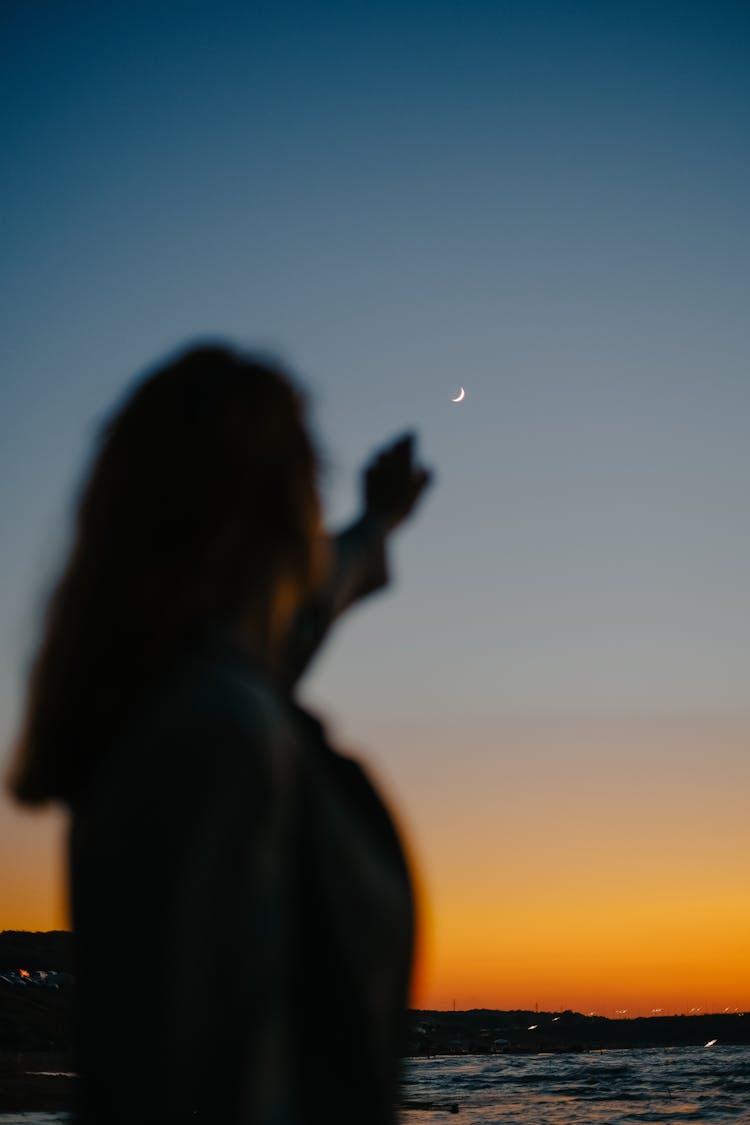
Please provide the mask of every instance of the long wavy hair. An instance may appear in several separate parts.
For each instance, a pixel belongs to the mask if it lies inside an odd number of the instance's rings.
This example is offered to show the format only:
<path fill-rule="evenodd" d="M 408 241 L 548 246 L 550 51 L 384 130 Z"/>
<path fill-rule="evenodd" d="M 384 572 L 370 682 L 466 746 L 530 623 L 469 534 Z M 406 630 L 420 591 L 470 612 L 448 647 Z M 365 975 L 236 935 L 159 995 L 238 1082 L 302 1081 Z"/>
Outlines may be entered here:
<path fill-rule="evenodd" d="M 53 800 L 73 802 L 87 775 L 145 689 L 184 640 L 205 623 L 232 621 L 253 591 L 266 589 L 280 570 L 307 588 L 314 575 L 312 515 L 317 509 L 317 457 L 305 423 L 302 399 L 281 367 L 221 346 L 203 346 L 190 349 L 142 379 L 104 426 L 98 451 L 80 497 L 71 552 L 49 600 L 40 643 L 30 674 L 25 712 L 7 785 L 20 802 L 34 806 Z"/>

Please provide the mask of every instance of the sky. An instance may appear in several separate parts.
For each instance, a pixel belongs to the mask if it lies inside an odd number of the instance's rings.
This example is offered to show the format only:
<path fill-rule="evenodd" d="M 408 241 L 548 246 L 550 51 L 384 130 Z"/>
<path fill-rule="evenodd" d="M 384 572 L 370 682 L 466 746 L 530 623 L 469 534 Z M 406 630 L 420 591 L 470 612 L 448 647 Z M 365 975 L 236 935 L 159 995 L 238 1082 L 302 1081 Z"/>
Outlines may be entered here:
<path fill-rule="evenodd" d="M 0 736 L 7 747 L 16 728 L 45 594 L 64 558 L 74 500 L 100 421 L 135 375 L 185 342 L 216 337 L 281 356 L 309 392 L 312 425 L 325 455 L 324 502 L 333 530 L 358 514 L 360 467 L 382 442 L 413 428 L 437 483 L 391 549 L 393 584 L 342 621 L 301 687 L 305 703 L 326 718 L 334 743 L 361 758 L 389 799 L 411 855 L 420 894 L 420 946 L 412 1003 L 422 1007 L 532 1007 L 639 1013 L 750 1006 L 748 593 L 750 428 L 748 269 L 750 18 L 744 3 L 477 2 L 304 3 L 3 3 L 0 15 L 3 252 L 0 256 L 0 492 L 4 538 L 0 607 Z M 0 796 L 0 929 L 67 926 L 63 814 L 22 812 Z"/>

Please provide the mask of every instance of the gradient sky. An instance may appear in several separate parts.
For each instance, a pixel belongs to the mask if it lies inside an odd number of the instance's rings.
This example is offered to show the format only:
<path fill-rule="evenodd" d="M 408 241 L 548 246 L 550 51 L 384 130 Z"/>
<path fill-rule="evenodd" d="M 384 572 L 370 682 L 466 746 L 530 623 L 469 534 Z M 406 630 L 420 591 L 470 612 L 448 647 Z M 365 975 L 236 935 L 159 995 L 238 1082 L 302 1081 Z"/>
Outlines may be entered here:
<path fill-rule="evenodd" d="M 4 3 L 0 11 L 2 177 L 0 486 L 4 534 L 0 611 L 0 736 L 12 738 L 42 597 L 64 553 L 72 499 L 100 419 L 134 374 L 178 345 L 206 334 L 272 350 L 292 365 L 311 393 L 313 423 L 330 465 L 323 485 L 332 527 L 356 512 L 358 467 L 378 443 L 414 426 L 439 481 L 418 517 L 393 546 L 394 587 L 351 614 L 303 684 L 304 699 L 329 718 L 337 742 L 362 756 L 387 791 L 410 843 L 425 905 L 415 1004 L 626 1009 L 750 1006 L 750 700 L 748 695 L 750 407 L 748 288 L 750 18 L 744 3 L 484 3 L 211 3 Z M 1 798 L 0 928 L 49 928 L 66 923 L 60 815 L 22 815 Z"/>

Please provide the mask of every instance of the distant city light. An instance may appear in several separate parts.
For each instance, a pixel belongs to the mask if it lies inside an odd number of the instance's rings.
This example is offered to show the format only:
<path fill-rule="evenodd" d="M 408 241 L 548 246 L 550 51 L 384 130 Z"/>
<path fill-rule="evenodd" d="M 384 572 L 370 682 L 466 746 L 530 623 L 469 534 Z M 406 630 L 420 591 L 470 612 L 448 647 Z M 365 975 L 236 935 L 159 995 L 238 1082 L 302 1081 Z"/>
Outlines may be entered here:
<path fill-rule="evenodd" d="M 705 1045 L 705 1047 L 711 1047 L 717 1044 L 719 1040 L 715 1039 L 713 1039 L 708 1041 Z"/>

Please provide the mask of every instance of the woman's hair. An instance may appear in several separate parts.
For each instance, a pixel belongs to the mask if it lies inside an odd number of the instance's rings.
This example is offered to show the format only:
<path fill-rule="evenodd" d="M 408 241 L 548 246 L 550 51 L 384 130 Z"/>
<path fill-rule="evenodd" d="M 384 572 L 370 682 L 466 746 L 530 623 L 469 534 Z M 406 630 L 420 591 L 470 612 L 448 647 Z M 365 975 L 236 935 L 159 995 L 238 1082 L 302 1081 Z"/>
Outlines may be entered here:
<path fill-rule="evenodd" d="M 31 673 L 24 719 L 9 785 L 16 798 L 29 805 L 56 799 L 70 802 L 139 696 L 177 647 L 205 623 L 229 621 L 240 613 L 253 591 L 268 589 L 280 572 L 293 577 L 303 589 L 311 582 L 314 568 L 313 520 L 317 511 L 316 456 L 304 422 L 302 399 L 279 367 L 222 347 L 195 347 L 143 379 L 104 426 L 99 449 L 80 498 L 71 553 L 48 604 L 42 638 Z"/>

